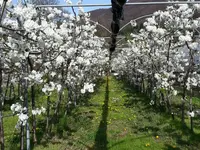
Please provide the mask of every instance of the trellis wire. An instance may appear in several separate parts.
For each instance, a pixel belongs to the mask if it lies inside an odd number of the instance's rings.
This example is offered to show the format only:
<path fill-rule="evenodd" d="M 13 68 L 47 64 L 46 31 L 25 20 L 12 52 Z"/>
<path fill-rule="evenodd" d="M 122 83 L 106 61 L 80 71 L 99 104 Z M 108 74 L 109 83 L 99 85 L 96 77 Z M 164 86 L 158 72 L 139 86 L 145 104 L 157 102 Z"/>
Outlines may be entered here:
<path fill-rule="evenodd" d="M 195 1 L 191 2 L 190 0 L 190 2 L 186 1 L 177 1 L 175 2 L 138 2 L 130 3 L 126 3 L 125 6 L 136 5 L 159 5 L 174 4 L 200 4 L 200 1 Z M 111 4 L 72 4 L 68 5 L 37 5 L 35 6 L 39 8 L 40 7 L 96 7 L 103 6 L 103 7 L 107 6 L 111 6 Z"/>

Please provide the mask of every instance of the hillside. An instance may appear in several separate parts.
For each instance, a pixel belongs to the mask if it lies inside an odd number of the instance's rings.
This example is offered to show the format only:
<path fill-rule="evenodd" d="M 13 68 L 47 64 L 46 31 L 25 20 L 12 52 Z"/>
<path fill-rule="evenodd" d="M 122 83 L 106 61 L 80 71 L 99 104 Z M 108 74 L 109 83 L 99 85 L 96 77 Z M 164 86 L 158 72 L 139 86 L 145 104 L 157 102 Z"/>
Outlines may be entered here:
<path fill-rule="evenodd" d="M 138 5 L 136 6 L 125 6 L 124 9 L 124 19 L 121 23 L 122 26 L 131 20 L 132 20 L 144 15 L 151 14 L 156 11 L 165 9 L 166 5 Z M 109 29 L 110 29 L 110 24 L 112 20 L 112 15 L 111 8 L 107 9 L 98 9 L 90 12 L 91 14 L 91 19 L 94 21 L 98 22 L 103 25 Z M 156 1 L 154 0 L 129 0 L 129 3 L 134 2 L 145 2 Z M 168 1 L 166 0 L 156 0 L 159 1 Z M 102 31 L 102 29 L 98 29 L 101 31 Z M 104 36 L 107 34 L 105 33 L 103 34 L 105 34 Z"/>

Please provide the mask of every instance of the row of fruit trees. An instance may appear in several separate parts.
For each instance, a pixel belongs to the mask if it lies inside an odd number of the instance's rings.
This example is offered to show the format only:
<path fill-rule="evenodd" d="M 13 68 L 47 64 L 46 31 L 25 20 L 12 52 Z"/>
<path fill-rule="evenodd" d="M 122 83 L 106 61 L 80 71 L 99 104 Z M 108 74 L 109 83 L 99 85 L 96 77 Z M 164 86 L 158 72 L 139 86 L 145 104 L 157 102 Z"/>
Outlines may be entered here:
<path fill-rule="evenodd" d="M 3 120 L 3 107 L 5 100 L 9 100 L 7 92 L 10 87 L 14 88 L 13 92 L 17 93 L 16 100 L 11 106 L 12 113 L 19 117 L 16 127 L 21 131 L 21 141 L 20 146 L 23 150 L 25 141 L 24 136 L 26 131 L 27 139 L 30 139 L 30 128 L 29 130 L 30 117 L 32 120 L 31 122 L 33 143 L 37 143 L 36 130 L 36 116 L 45 113 L 46 119 L 46 132 L 48 135 L 52 117 L 56 118 L 59 112 L 59 108 L 62 101 L 65 101 L 67 113 L 68 105 L 72 105 L 76 106 L 80 97 L 88 92 L 94 92 L 95 81 L 104 75 L 108 60 L 108 52 L 104 47 L 104 39 L 95 36 L 96 28 L 96 24 L 90 24 L 90 18 L 89 14 L 83 12 L 82 8 L 79 8 L 79 15 L 74 10 L 74 14 L 65 13 L 57 8 L 37 8 L 33 5 L 28 4 L 24 5 L 19 3 L 17 6 L 13 6 L 11 1 L 9 0 L 6 4 L 5 10 L 0 25 L 0 78 L 1 112 L 0 116 L 1 142 L 1 148 L 4 149 Z M 46 96 L 46 108 L 37 104 L 36 91 L 41 90 Z M 52 111 L 50 105 L 51 94 L 56 91 L 58 96 L 53 113 L 51 116 Z M 64 100 L 63 96 L 67 88 L 68 98 Z M 30 148 L 30 140 L 27 140 L 26 145 L 28 150 Z M 1 9 L 3 9 L 3 0 L 1 0 L 0 3 Z"/>
<path fill-rule="evenodd" d="M 185 125 L 185 114 L 189 115 L 191 122 L 191 129 L 193 132 L 193 117 L 199 113 L 199 110 L 194 110 L 192 98 L 195 94 L 199 96 L 200 76 L 199 72 L 200 60 L 200 47 L 199 34 L 200 20 L 199 16 L 200 4 L 180 4 L 178 5 L 173 5 L 169 6 L 163 11 L 159 10 L 152 14 L 152 17 L 145 19 L 144 26 L 139 32 L 131 33 L 131 37 L 128 41 L 128 47 L 121 50 L 117 57 L 112 62 L 112 67 L 120 76 L 125 78 L 142 92 L 147 94 L 150 98 L 150 105 L 158 106 L 164 109 L 174 116 L 179 111 L 172 108 L 173 98 L 178 94 L 182 95 L 181 101 L 180 114 L 183 126 Z"/>

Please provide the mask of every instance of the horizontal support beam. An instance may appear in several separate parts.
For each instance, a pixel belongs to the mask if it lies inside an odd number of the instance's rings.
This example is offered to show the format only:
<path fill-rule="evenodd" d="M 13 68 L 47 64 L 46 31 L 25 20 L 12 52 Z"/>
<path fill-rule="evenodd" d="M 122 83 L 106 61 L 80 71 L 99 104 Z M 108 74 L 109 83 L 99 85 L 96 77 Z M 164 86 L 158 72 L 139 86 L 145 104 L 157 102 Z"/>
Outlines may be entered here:
<path fill-rule="evenodd" d="M 127 6 L 134 5 L 162 5 L 177 4 L 200 4 L 200 1 L 195 1 L 191 2 L 185 1 L 177 1 L 175 2 L 140 2 L 128 3 L 124 4 Z M 70 5 L 37 5 L 35 6 L 39 8 L 42 7 L 98 7 L 102 6 L 103 7 L 107 6 L 111 6 L 111 4 L 72 4 Z"/>

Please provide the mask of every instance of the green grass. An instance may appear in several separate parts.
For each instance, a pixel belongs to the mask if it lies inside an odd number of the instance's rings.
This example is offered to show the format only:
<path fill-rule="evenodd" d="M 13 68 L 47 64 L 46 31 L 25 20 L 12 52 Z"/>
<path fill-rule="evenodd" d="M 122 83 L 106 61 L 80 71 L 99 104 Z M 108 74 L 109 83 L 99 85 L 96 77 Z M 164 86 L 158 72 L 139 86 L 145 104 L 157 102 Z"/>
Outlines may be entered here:
<path fill-rule="evenodd" d="M 36 150 L 198 150 L 200 146 L 200 131 L 199 120 L 195 117 L 195 127 L 194 129 L 195 133 L 190 133 L 189 124 L 189 118 L 186 119 L 187 126 L 182 130 L 180 118 L 177 115 L 173 121 L 168 114 L 161 112 L 149 105 L 149 99 L 142 94 L 137 92 L 122 81 L 119 81 L 112 77 L 109 77 L 109 81 L 107 84 L 106 79 L 100 84 L 96 92 L 85 98 L 85 102 L 73 109 L 71 113 L 65 117 L 61 113 L 60 115 L 59 122 L 52 128 L 52 138 L 48 139 L 45 138 L 43 126 L 46 124 L 40 119 L 44 119 L 42 117 L 38 118 L 38 137 L 40 137 L 39 144 L 32 149 Z M 5 119 L 5 135 L 12 135 L 16 118 L 8 118 L 8 120 Z M 19 145 L 19 141 L 15 144 Z M 7 144 L 9 144 L 8 140 Z"/>
<path fill-rule="evenodd" d="M 18 119 L 17 116 L 12 116 L 14 117 L 6 117 L 3 119 L 4 129 L 5 145 L 6 149 L 10 149 L 10 150 L 14 148 L 19 148 L 19 139 L 18 132 L 15 128 L 15 126 L 17 122 Z M 8 116 L 12 115 L 12 112 L 10 111 L 6 111 L 5 113 L 4 111 L 4 116 Z"/>

